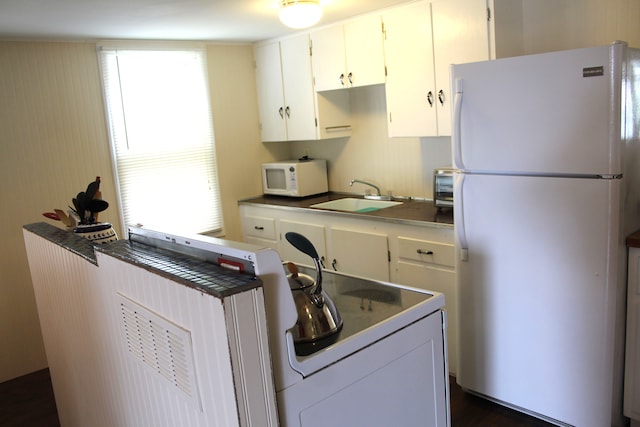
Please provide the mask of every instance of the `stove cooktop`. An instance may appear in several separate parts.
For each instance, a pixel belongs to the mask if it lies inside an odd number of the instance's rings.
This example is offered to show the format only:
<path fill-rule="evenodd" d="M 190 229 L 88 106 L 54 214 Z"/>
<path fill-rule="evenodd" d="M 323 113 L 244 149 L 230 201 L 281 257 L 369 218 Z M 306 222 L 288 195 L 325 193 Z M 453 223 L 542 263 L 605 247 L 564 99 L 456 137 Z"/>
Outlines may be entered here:
<path fill-rule="evenodd" d="M 343 325 L 340 331 L 328 337 L 312 343 L 301 343 L 295 345 L 296 356 L 306 357 L 332 346 L 337 345 L 367 330 L 383 324 L 390 319 L 403 313 L 433 298 L 433 294 L 423 291 L 398 285 L 358 278 L 326 270 L 323 273 L 323 289 L 333 300 L 343 320 Z M 299 266 L 300 271 L 315 278 L 315 269 Z"/>

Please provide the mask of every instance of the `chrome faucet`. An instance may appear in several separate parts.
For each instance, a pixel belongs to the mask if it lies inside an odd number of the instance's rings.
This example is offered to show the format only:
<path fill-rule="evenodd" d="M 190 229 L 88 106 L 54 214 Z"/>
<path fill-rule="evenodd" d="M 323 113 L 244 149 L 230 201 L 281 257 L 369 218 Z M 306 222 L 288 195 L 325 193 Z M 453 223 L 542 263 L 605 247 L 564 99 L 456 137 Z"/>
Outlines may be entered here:
<path fill-rule="evenodd" d="M 364 181 L 356 179 L 352 179 L 349 184 L 350 188 L 355 182 L 359 183 L 373 187 L 376 191 L 378 196 L 382 195 L 381 194 L 379 187 L 371 183 Z"/>
<path fill-rule="evenodd" d="M 391 200 L 391 196 L 383 196 L 382 197 L 381 192 L 379 187 L 371 183 L 364 181 L 356 179 L 352 179 L 349 184 L 350 188 L 355 183 L 359 183 L 370 186 L 376 190 L 376 194 L 375 195 L 367 194 L 365 193 L 364 197 L 368 199 L 385 200 Z"/>

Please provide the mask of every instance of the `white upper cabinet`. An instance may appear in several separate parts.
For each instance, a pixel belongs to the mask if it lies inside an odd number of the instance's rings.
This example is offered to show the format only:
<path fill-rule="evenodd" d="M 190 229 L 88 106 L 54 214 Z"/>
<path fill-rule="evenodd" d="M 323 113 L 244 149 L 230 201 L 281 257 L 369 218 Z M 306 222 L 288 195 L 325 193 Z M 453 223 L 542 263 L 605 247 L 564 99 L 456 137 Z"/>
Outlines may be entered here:
<path fill-rule="evenodd" d="M 387 74 L 386 79 L 386 92 L 388 131 L 390 137 L 409 137 L 437 135 L 436 99 L 430 4 L 426 2 L 418 2 L 404 7 L 393 9 L 383 15 L 384 29 L 384 45 Z"/>
<path fill-rule="evenodd" d="M 452 98 L 449 74 L 450 65 L 498 58 L 523 54 L 522 31 L 522 0 L 436 0 L 432 2 L 418 2 L 387 11 L 383 16 L 385 31 L 385 55 L 387 69 L 386 88 L 389 136 L 449 136 L 451 132 L 451 104 Z"/>
<path fill-rule="evenodd" d="M 304 141 L 335 138 L 347 136 L 351 133 L 350 118 L 350 102 L 347 94 L 335 93 L 318 94 L 314 91 L 311 64 L 310 43 L 308 33 L 269 43 L 256 45 L 254 49 L 254 57 L 256 65 L 256 79 L 262 141 Z"/>
<path fill-rule="evenodd" d="M 438 107 L 438 136 L 451 135 L 451 106 L 453 98 L 450 86 L 450 65 L 491 59 L 490 54 L 490 42 L 487 0 L 440 0 L 431 3 L 435 76 L 436 86 L 436 100 Z"/>
<path fill-rule="evenodd" d="M 263 141 L 283 141 L 287 139 L 286 132 L 286 124 L 284 118 L 284 92 L 283 88 L 280 55 L 280 46 L 278 42 L 255 47 L 254 52 L 254 58 L 256 66 L 258 104 L 262 137 Z"/>
<path fill-rule="evenodd" d="M 311 32 L 312 52 L 312 65 L 316 91 L 323 91 L 385 83 L 384 68 L 384 53 L 382 35 L 382 25 L 380 15 L 365 16 L 342 24 L 327 27 Z"/>
<path fill-rule="evenodd" d="M 293 38 L 255 47 L 254 52 L 256 67 L 258 98 L 262 137 L 262 141 L 312 140 L 317 138 L 316 116 L 315 109 L 315 95 L 313 90 L 311 68 L 309 40 L 308 35 L 304 34 Z"/>

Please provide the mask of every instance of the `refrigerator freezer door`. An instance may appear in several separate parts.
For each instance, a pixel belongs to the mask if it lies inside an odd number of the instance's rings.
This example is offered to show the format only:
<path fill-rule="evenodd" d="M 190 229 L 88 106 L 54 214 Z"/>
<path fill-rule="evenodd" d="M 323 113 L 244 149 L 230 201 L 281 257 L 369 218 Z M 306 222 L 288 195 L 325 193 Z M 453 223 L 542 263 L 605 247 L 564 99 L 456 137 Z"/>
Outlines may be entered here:
<path fill-rule="evenodd" d="M 618 199 L 622 180 L 513 176 L 461 175 L 456 181 L 455 225 L 458 245 L 467 246 L 467 260 L 456 262 L 459 307 L 458 382 L 462 387 L 538 414 L 576 426 L 610 426 L 614 338 L 618 248 Z"/>
<path fill-rule="evenodd" d="M 452 80 L 454 99 L 453 157 L 456 168 L 472 171 L 485 171 L 533 174 L 618 174 L 622 172 L 620 150 L 621 60 L 626 50 L 625 44 L 618 43 L 608 46 L 501 59 L 490 61 L 452 66 Z"/>

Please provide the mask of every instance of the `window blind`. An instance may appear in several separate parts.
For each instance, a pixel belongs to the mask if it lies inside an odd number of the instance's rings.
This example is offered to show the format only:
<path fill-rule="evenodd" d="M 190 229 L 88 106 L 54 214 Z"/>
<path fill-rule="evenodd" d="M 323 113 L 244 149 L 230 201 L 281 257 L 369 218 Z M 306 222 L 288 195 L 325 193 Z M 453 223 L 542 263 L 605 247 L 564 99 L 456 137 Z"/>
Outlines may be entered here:
<path fill-rule="evenodd" d="M 122 220 L 125 226 L 139 224 L 160 230 L 193 233 L 200 233 L 221 231 L 223 226 L 206 68 L 206 52 L 202 49 L 137 49 L 133 48 L 119 49 L 99 47 L 99 52 L 115 170 L 117 178 Z"/>

